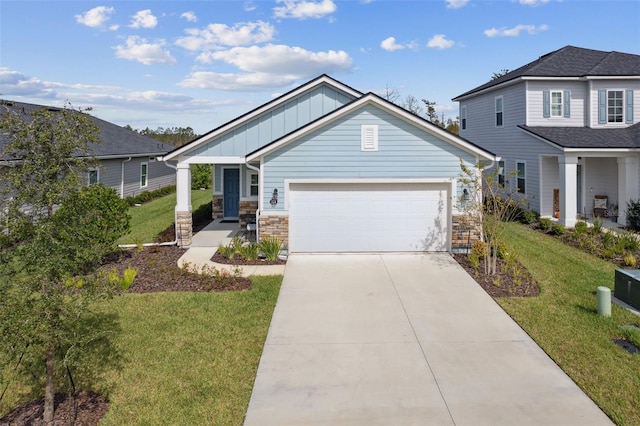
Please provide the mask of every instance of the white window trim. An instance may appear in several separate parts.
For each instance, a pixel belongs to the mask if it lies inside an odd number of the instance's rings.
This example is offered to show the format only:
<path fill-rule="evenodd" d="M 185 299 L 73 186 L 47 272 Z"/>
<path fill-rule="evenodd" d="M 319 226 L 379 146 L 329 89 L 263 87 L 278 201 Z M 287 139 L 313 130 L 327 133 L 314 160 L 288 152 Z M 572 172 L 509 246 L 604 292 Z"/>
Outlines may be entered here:
<path fill-rule="evenodd" d="M 89 168 L 87 174 L 87 185 L 91 185 L 91 174 L 92 172 L 96 172 L 96 180 L 95 184 L 100 183 L 100 172 L 99 168 Z"/>
<path fill-rule="evenodd" d="M 373 152 L 378 151 L 378 124 L 372 124 L 366 125 L 362 124 L 361 127 L 361 151 L 366 152 Z"/>
<path fill-rule="evenodd" d="M 505 171 L 506 167 L 506 164 L 504 160 L 499 160 L 496 164 L 497 169 L 498 182 L 500 185 L 500 177 L 502 177 L 502 181 L 501 185 L 505 186 L 507 182 L 506 181 L 506 175 Z M 502 170 L 499 169 L 502 168 Z"/>
<path fill-rule="evenodd" d="M 252 199 L 258 199 L 259 194 L 260 182 L 260 174 L 254 170 L 248 169 L 247 176 L 247 198 Z M 254 185 L 253 186 L 252 181 L 252 176 L 256 175 L 258 179 L 258 183 L 255 186 L 256 186 L 258 190 L 258 194 L 254 195 L 251 194 L 251 189 Z"/>
<path fill-rule="evenodd" d="M 626 116 L 625 118 L 626 110 L 626 91 L 623 89 L 607 89 L 605 98 L 606 106 L 606 121 L 605 125 L 625 125 L 626 121 Z M 609 121 L 609 94 L 613 92 L 622 92 L 622 117 L 621 121 Z"/>
<path fill-rule="evenodd" d="M 498 96 L 494 98 L 494 111 L 495 109 L 494 118 L 494 126 L 498 128 L 504 127 L 504 121 L 505 117 L 504 110 L 505 109 L 503 96 Z M 498 113 L 501 113 L 501 124 L 498 124 Z M 500 100 L 501 107 L 501 111 L 498 111 L 498 100 Z"/>
<path fill-rule="evenodd" d="M 523 160 L 516 160 L 516 164 L 515 183 L 515 191 L 516 193 L 526 195 L 527 193 L 527 162 Z M 518 190 L 518 183 L 519 179 L 523 179 L 524 183 L 524 190 L 525 191 L 521 192 Z M 520 178 L 518 165 L 523 164 L 524 166 L 524 176 Z"/>
<path fill-rule="evenodd" d="M 563 91 L 559 90 L 549 90 L 549 118 L 564 118 L 564 101 L 565 103 Z M 560 94 L 560 108 L 557 115 L 554 115 L 554 110 L 553 108 L 554 104 L 553 99 L 555 94 Z"/>
<path fill-rule="evenodd" d="M 147 188 L 149 184 L 149 169 L 148 162 L 141 162 L 140 165 L 140 188 Z M 146 170 L 146 173 L 144 175 L 145 179 L 144 180 L 144 186 L 143 183 L 143 168 L 147 169 Z"/>
<path fill-rule="evenodd" d="M 461 111 L 460 126 L 461 130 L 466 130 L 467 128 L 468 121 L 467 118 L 467 107 L 466 105 L 461 107 Z"/>

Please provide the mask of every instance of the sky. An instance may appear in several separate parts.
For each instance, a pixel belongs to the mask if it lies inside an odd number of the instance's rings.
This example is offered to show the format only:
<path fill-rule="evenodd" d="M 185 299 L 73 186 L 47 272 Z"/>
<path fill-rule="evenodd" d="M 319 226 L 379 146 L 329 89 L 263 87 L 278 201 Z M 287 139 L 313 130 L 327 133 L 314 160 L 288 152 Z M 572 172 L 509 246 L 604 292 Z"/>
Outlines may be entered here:
<path fill-rule="evenodd" d="M 458 114 L 458 105 L 450 99 L 490 80 L 494 73 L 518 68 L 545 54 L 569 45 L 592 49 L 640 54 L 640 1 L 594 0 L 429 0 L 419 1 L 383 0 L 167 1 L 126 1 L 122 0 L 62 1 L 0 0 L 0 98 L 50 106 L 63 106 L 67 101 L 75 108 L 92 108 L 91 114 L 119 125 L 143 128 L 191 127 L 198 135 L 207 132 L 324 73 L 362 92 L 398 93 L 400 105 L 410 97 L 435 102 L 438 113 L 455 118 Z"/>

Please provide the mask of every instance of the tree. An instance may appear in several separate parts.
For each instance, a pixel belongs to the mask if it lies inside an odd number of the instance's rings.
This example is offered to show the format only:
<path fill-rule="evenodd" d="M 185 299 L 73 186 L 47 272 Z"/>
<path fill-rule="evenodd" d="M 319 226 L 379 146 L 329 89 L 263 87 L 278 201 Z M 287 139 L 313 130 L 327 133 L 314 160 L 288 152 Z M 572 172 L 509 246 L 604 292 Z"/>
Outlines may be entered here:
<path fill-rule="evenodd" d="M 402 107 L 407 110 L 413 114 L 418 116 L 422 115 L 423 112 L 418 100 L 418 99 L 411 95 L 407 95 L 403 101 L 402 103 Z"/>
<path fill-rule="evenodd" d="M 105 322 L 97 320 L 90 307 L 95 300 L 109 296 L 123 281 L 96 273 L 95 268 L 106 253 L 113 249 L 116 240 L 129 229 L 128 205 L 111 189 L 99 185 L 83 186 L 81 178 L 95 162 L 88 151 L 88 143 L 98 143 L 97 129 L 87 112 L 73 109 L 68 105 L 59 110 L 40 109 L 28 115 L 5 114 L 0 123 L 0 128 L 9 142 L 0 157 L 10 162 L 4 173 L 8 184 L 3 190 L 3 204 L 6 208 L 6 225 L 7 245 L 0 248 L 0 293 L 3 297 L 0 303 L 0 359 L 23 368 L 31 376 L 44 379 L 45 393 L 44 421 L 48 424 L 53 419 L 55 390 L 63 374 L 74 387 L 71 369 L 74 354 L 105 336 Z"/>
<path fill-rule="evenodd" d="M 207 189 L 211 187 L 212 183 L 212 165 L 208 164 L 192 164 L 191 167 L 192 176 L 191 189 L 197 190 L 203 188 Z"/>
<path fill-rule="evenodd" d="M 478 164 L 473 167 L 469 167 L 461 160 L 461 169 L 460 182 L 463 188 L 463 194 L 459 202 L 459 209 L 464 212 L 470 224 L 481 224 L 484 241 L 487 246 L 487 250 L 484 254 L 484 273 L 494 275 L 497 271 L 497 259 L 500 254 L 500 249 L 502 242 L 502 236 L 505 231 L 505 222 L 515 220 L 527 203 L 526 197 L 509 189 L 499 182 L 499 176 L 502 172 L 496 166 L 491 170 L 486 170 L 483 164 Z"/>
<path fill-rule="evenodd" d="M 491 80 L 495 80 L 509 73 L 510 71 L 507 69 L 502 69 L 498 72 L 494 72 L 492 76 Z"/>
<path fill-rule="evenodd" d="M 423 98 L 422 101 L 425 105 L 426 109 L 426 118 L 434 124 L 439 125 L 440 125 L 440 121 L 438 120 L 438 116 L 435 108 L 436 102 L 433 102 Z"/>
<path fill-rule="evenodd" d="M 388 101 L 393 103 L 397 103 L 397 102 L 400 98 L 400 94 L 397 88 L 389 86 L 388 82 L 385 86 L 384 93 L 383 91 L 382 97 Z"/>
<path fill-rule="evenodd" d="M 197 136 L 191 127 L 177 127 L 167 128 L 159 127 L 155 130 L 153 130 L 148 127 L 142 130 L 134 130 L 141 134 L 174 146 L 179 147 L 196 138 Z"/>

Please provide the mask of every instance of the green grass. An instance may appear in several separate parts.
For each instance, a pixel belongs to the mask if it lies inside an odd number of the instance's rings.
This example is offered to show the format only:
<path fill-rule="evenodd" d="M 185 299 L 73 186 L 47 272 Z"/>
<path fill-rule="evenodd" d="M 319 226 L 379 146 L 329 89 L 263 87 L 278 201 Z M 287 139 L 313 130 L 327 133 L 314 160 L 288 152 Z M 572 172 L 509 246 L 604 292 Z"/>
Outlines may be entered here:
<path fill-rule="evenodd" d="M 133 244 L 153 242 L 156 235 L 164 230 L 174 222 L 174 218 L 176 201 L 176 194 L 174 193 L 163 197 L 137 207 L 130 208 L 131 220 L 131 232 L 122 237 L 118 240 L 118 244 Z M 211 202 L 211 190 L 192 190 L 192 207 L 194 211 L 201 205 Z"/>
<path fill-rule="evenodd" d="M 119 313 L 122 332 L 117 339 L 117 345 L 125 361 L 122 371 L 110 377 L 109 394 L 110 408 L 100 425 L 120 425 L 124 424 L 153 425 L 242 424 L 246 412 L 263 346 L 277 297 L 282 277 L 253 277 L 253 289 L 248 291 L 221 293 L 157 293 L 138 295 L 131 294 L 116 298 L 107 305 L 109 311 Z"/>
<path fill-rule="evenodd" d="M 628 337 L 640 346 L 640 333 L 625 333 L 619 326 L 630 324 L 640 325 L 640 318 L 613 304 L 611 318 L 599 317 L 596 310 L 596 290 L 599 285 L 613 289 L 615 266 L 596 257 L 568 246 L 550 237 L 515 223 L 508 223 L 504 238 L 510 250 L 516 250 L 523 265 L 530 271 L 541 287 L 541 295 L 535 298 L 504 298 L 497 300 L 508 314 L 512 316 L 568 375 L 594 400 L 613 421 L 620 425 L 640 425 L 640 356 L 627 353 L 612 342 L 612 338 Z"/>

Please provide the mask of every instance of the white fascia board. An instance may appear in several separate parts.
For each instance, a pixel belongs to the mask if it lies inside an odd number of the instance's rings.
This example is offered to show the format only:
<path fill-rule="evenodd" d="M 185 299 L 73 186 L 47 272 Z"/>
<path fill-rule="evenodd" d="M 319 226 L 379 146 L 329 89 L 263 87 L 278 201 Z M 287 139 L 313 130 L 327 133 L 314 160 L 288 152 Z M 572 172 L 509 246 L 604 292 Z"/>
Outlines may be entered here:
<path fill-rule="evenodd" d="M 268 102 L 248 113 L 237 118 L 229 122 L 211 133 L 206 134 L 190 143 L 164 157 L 164 161 L 170 160 L 214 139 L 215 139 L 262 114 L 268 110 L 276 108 L 303 93 L 323 84 L 327 84 L 356 98 L 362 97 L 362 93 L 355 90 L 325 75 L 301 86 L 273 101 Z"/>
<path fill-rule="evenodd" d="M 590 76 L 584 77 L 588 80 L 636 80 L 640 79 L 640 75 L 629 75 L 627 76 Z"/>
<path fill-rule="evenodd" d="M 452 99 L 454 101 L 458 102 L 472 98 L 476 96 L 484 94 L 493 91 L 497 90 L 522 82 L 522 77 L 517 77 L 517 78 L 495 85 L 476 92 L 471 93 L 463 96 L 459 96 Z"/>
<path fill-rule="evenodd" d="M 183 156 L 178 159 L 178 163 L 183 164 L 232 164 L 236 165 L 245 163 L 245 157 L 241 156 Z M 164 162 L 168 161 L 165 157 Z"/>
<path fill-rule="evenodd" d="M 354 110 L 369 104 L 374 104 L 382 109 L 399 118 L 409 122 L 418 127 L 474 155 L 490 160 L 494 160 L 496 156 L 492 156 L 480 148 L 475 146 L 452 134 L 418 117 L 390 102 L 386 101 L 371 94 L 368 94 L 358 99 L 338 110 L 330 113 L 304 128 L 287 135 L 276 142 L 257 151 L 247 157 L 247 162 L 253 161 L 279 149 L 289 143 L 314 131 L 340 118 Z"/>
<path fill-rule="evenodd" d="M 621 154 L 636 153 L 640 152 L 640 149 L 636 148 L 572 148 L 565 148 L 562 152 L 567 153 L 575 154 L 579 156 L 590 157 L 619 157 Z"/>
<path fill-rule="evenodd" d="M 151 157 L 155 157 L 158 161 L 162 161 L 162 156 L 163 152 L 159 152 L 157 153 L 153 153 L 131 154 L 109 155 L 99 156 L 95 156 L 96 159 L 101 160 L 124 159 L 130 158 Z"/>

